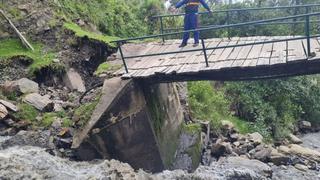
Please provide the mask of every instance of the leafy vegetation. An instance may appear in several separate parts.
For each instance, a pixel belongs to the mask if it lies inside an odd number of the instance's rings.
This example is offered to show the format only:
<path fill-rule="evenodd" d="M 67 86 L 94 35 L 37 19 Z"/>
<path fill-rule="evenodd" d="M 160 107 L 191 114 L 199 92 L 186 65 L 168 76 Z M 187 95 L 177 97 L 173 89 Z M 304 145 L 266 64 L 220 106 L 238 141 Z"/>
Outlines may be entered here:
<path fill-rule="evenodd" d="M 43 47 L 41 44 L 37 43 L 32 43 L 32 44 L 35 49 L 34 51 L 29 50 L 22 46 L 21 42 L 17 39 L 3 39 L 5 40 L 0 40 L 0 60 L 3 62 L 9 59 L 14 57 L 18 57 L 22 56 L 27 58 L 31 60 L 32 63 L 29 67 L 29 71 L 31 75 L 43 68 L 48 67 L 55 68 L 53 69 L 60 68 L 57 64 L 53 63 L 53 60 L 55 56 L 56 55 L 52 52 L 48 52 L 44 51 Z"/>
<path fill-rule="evenodd" d="M 300 118 L 308 121 L 317 122 L 320 112 L 320 96 L 319 83 L 320 81 L 319 76 L 304 76 L 302 77 L 298 77 L 279 80 L 270 80 L 251 82 L 228 83 L 226 87 L 228 96 L 233 105 L 233 107 L 239 117 L 246 119 L 248 121 L 253 122 L 253 127 L 265 136 L 271 136 L 276 139 L 280 139 L 284 137 L 293 130 L 294 126 Z"/>
<path fill-rule="evenodd" d="M 51 126 L 54 121 L 55 121 L 57 117 L 56 118 L 56 113 L 45 113 L 43 116 L 43 118 L 41 124 L 43 127 L 47 127 L 47 128 Z"/>
<path fill-rule="evenodd" d="M 246 133 L 250 133 L 255 131 L 253 126 L 250 123 L 235 116 L 233 116 L 230 110 L 231 104 L 231 100 L 228 99 L 225 93 L 225 88 L 217 89 L 213 88 L 214 82 L 203 81 L 201 82 L 188 82 L 188 93 L 189 101 L 193 117 L 197 119 L 202 120 L 210 121 L 210 125 L 217 131 L 219 132 L 221 127 L 221 120 L 228 120 L 234 124 L 236 129 L 241 133 L 245 134 Z"/>
<path fill-rule="evenodd" d="M 77 108 L 74 112 L 74 116 L 77 120 L 77 125 L 80 125 L 78 126 L 83 127 L 90 119 L 93 112 L 99 101 L 99 99 L 98 97 L 95 101 L 88 103 L 84 104 Z"/>
<path fill-rule="evenodd" d="M 79 26 L 77 24 L 68 22 L 69 23 L 65 23 L 64 26 L 65 28 L 74 32 L 77 37 L 89 37 L 87 38 L 103 42 L 112 47 L 115 47 L 115 44 L 110 42 L 113 41 L 120 39 L 118 37 L 102 35 L 103 34 L 98 34 L 93 32 L 87 31 L 83 29 Z"/>
<path fill-rule="evenodd" d="M 103 62 L 105 63 L 100 64 L 97 69 L 94 73 L 95 75 L 99 75 L 105 73 L 107 73 L 109 71 L 114 71 L 120 69 L 122 65 L 111 65 L 111 64 L 107 62 Z"/>
<path fill-rule="evenodd" d="M 268 80 L 249 82 L 230 82 L 225 84 L 224 88 L 218 89 L 213 88 L 213 83 L 207 82 L 192 82 L 188 84 L 189 94 L 189 99 L 193 116 L 197 119 L 204 120 L 210 120 L 212 126 L 219 131 L 221 120 L 225 119 L 231 121 L 239 131 L 241 133 L 248 133 L 257 131 L 267 139 L 282 139 L 292 132 L 298 120 L 302 119 L 316 123 L 320 123 L 318 118 L 320 114 L 320 76 L 303 76 L 299 77 L 277 80 Z M 233 111 L 235 116 L 230 115 Z"/>
<path fill-rule="evenodd" d="M 153 15 L 158 13 L 162 8 L 162 2 L 158 0 L 134 0 L 130 1 L 120 0 L 102 0 L 98 1 L 72 0 L 59 0 L 60 5 L 61 9 L 69 18 L 74 19 L 82 19 L 94 23 L 99 29 L 103 33 L 111 36 L 126 37 L 130 37 L 135 36 L 142 35 L 146 34 L 149 30 L 148 26 L 149 21 L 149 17 Z"/>
<path fill-rule="evenodd" d="M 201 128 L 200 124 L 187 124 L 189 125 L 184 125 L 182 126 L 182 130 L 183 132 L 188 134 L 192 136 L 196 136 L 197 138 L 197 140 L 193 142 L 196 142 L 193 146 L 189 147 L 186 151 L 187 154 L 191 156 L 192 160 L 192 168 L 195 169 L 196 169 L 200 162 L 202 146 L 201 141 Z"/>
<path fill-rule="evenodd" d="M 47 127 L 47 128 L 51 126 L 53 122 L 57 119 L 61 119 L 62 127 L 68 127 L 72 126 L 72 124 L 73 122 L 69 119 L 64 111 L 59 111 L 61 112 L 55 112 L 45 113 L 42 118 L 42 122 L 40 124 L 41 126 L 46 127 Z"/>
<path fill-rule="evenodd" d="M 36 117 L 37 117 L 39 112 L 32 106 L 24 103 L 20 104 L 18 106 L 20 110 L 16 113 L 14 115 L 17 119 L 24 120 L 28 121 L 32 123 L 36 123 Z"/>

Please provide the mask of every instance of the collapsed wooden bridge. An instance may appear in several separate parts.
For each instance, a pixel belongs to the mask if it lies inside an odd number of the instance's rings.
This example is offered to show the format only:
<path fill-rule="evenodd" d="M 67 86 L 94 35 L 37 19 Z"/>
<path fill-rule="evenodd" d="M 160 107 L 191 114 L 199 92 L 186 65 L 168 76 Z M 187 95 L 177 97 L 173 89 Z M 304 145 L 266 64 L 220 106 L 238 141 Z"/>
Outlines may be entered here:
<path fill-rule="evenodd" d="M 180 81 L 203 80 L 250 80 L 282 77 L 320 73 L 320 46 L 319 35 L 311 35 L 310 24 L 311 17 L 320 15 L 320 13 L 309 13 L 300 15 L 248 22 L 236 24 L 208 27 L 195 30 L 162 34 L 121 40 L 117 41 L 119 48 L 119 56 L 123 61 L 125 67 L 114 74 L 121 74 L 123 78 L 128 78 L 148 80 L 152 82 L 165 82 Z M 190 44 L 183 48 L 179 48 L 180 40 L 168 40 L 164 41 L 165 36 L 175 35 L 188 32 L 214 30 L 240 27 L 243 26 L 265 24 L 289 20 L 303 17 L 305 26 L 305 32 L 304 36 L 260 36 L 201 39 L 201 44 L 195 48 Z M 134 40 L 140 40 L 150 38 L 160 38 L 164 39 L 160 42 L 138 43 L 126 43 Z"/>

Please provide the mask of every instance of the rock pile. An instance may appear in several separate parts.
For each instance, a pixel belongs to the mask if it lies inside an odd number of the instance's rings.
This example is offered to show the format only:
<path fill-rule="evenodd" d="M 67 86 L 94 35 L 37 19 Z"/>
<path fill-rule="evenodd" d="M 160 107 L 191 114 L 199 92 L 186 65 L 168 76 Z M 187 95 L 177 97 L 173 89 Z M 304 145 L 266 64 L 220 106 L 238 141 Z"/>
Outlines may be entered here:
<path fill-rule="evenodd" d="M 236 157 L 253 160 L 258 160 L 271 166 L 292 166 L 296 167 L 299 171 L 314 170 L 319 170 L 319 166 L 317 165 L 320 161 L 320 152 L 303 147 L 299 145 L 303 142 L 297 137 L 292 134 L 289 135 L 289 143 L 286 145 L 276 146 L 272 145 L 268 145 L 263 142 L 263 136 L 256 132 L 250 134 L 242 135 L 238 133 L 230 122 L 223 122 L 223 134 L 216 138 L 212 138 L 209 146 L 206 150 L 206 154 L 210 154 L 209 161 L 207 161 L 207 165 L 218 160 L 225 157 Z"/>
<path fill-rule="evenodd" d="M 66 149 L 70 148 L 73 131 L 72 127 L 64 128 L 63 123 L 66 118 L 70 121 L 71 125 L 75 123 L 71 120 L 76 107 L 80 106 L 79 101 L 80 93 L 62 86 L 58 87 L 46 87 L 26 78 L 23 78 L 15 81 L 8 81 L 0 85 L 0 136 L 13 136 L 17 134 L 19 136 L 19 131 L 24 130 L 36 130 L 44 127 L 52 132 L 49 138 L 53 139 L 57 147 L 64 153 Z"/>

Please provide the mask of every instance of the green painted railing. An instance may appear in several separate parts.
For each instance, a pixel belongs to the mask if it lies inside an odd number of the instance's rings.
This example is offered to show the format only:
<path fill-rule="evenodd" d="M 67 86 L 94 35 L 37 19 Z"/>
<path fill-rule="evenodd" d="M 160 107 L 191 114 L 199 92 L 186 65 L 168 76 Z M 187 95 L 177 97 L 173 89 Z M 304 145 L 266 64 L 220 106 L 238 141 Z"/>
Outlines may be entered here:
<path fill-rule="evenodd" d="M 302 10 L 306 14 L 311 13 L 313 8 L 320 8 L 320 4 L 309 4 L 305 5 L 287 6 L 269 7 L 251 8 L 247 8 L 239 9 L 241 8 L 236 9 L 216 10 L 212 11 L 213 16 L 211 17 L 215 17 L 215 14 L 225 14 L 226 19 L 225 20 L 225 24 L 217 24 L 217 26 L 222 25 L 227 25 L 232 24 L 231 19 L 233 13 L 242 12 L 259 12 L 263 11 L 282 10 L 295 10 L 295 12 L 291 15 L 298 15 L 297 13 Z M 180 13 L 176 14 L 169 14 L 153 16 L 152 19 L 157 19 L 160 23 L 160 34 L 161 34 L 175 30 L 175 31 L 182 30 L 183 30 L 183 27 L 175 28 L 165 28 L 164 25 L 164 20 L 170 18 L 172 18 L 181 17 L 185 15 L 185 13 Z M 303 22 L 299 21 L 295 21 L 297 20 L 292 18 L 293 22 L 279 22 L 276 24 L 300 24 Z M 231 30 L 229 27 L 227 32 L 229 39 L 231 34 Z M 209 12 L 200 12 L 197 14 L 202 15 L 209 14 Z M 165 39 L 163 36 L 162 40 L 165 41 Z M 199 28 L 203 28 L 207 26 L 203 26 Z M 320 22 L 320 21 L 311 21 L 314 22 Z M 269 24 L 267 25 L 271 25 L 273 24 Z M 259 24 L 262 25 L 264 24 Z"/>
<path fill-rule="evenodd" d="M 245 46 L 262 44 L 280 42 L 297 40 L 306 39 L 307 41 L 307 53 L 310 58 L 313 54 L 311 51 L 310 42 L 311 38 L 320 37 L 320 34 L 315 35 L 311 35 L 310 24 L 311 23 L 310 18 L 314 16 L 320 16 L 320 12 L 314 13 L 308 13 L 308 10 L 307 13 L 299 15 L 284 17 L 262 20 L 233 24 L 216 26 L 216 25 L 206 27 L 193 30 L 175 32 L 167 33 L 163 33 L 156 35 L 150 35 L 146 36 L 123 39 L 115 41 L 118 45 L 120 54 L 127 74 L 129 71 L 126 63 L 126 59 L 142 57 L 155 56 L 171 54 L 183 53 L 190 52 L 203 51 L 205 62 L 207 67 L 209 66 L 207 53 L 205 52 L 208 50 L 212 50 L 224 48 L 231 48 Z M 304 32 L 304 36 L 295 37 L 277 40 L 273 40 L 267 41 L 233 45 L 214 47 L 205 47 L 205 40 L 201 37 L 201 46 L 203 47 L 189 50 L 173 51 L 161 53 L 145 54 L 141 55 L 129 56 L 124 56 L 121 46 L 124 43 L 131 41 L 148 39 L 155 38 L 162 38 L 169 36 L 175 35 L 182 34 L 186 32 L 191 32 L 200 31 L 200 32 L 212 30 L 225 29 L 237 28 L 245 26 L 255 26 L 263 24 L 269 24 L 286 21 L 293 19 L 297 19 L 300 18 L 304 18 L 304 21 L 300 21 L 305 24 Z"/>

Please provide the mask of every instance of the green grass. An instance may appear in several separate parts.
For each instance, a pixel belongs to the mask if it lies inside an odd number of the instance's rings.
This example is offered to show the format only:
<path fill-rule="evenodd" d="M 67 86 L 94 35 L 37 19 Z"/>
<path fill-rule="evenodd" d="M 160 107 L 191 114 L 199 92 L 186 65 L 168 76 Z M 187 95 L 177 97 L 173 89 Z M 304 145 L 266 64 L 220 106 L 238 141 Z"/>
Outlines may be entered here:
<path fill-rule="evenodd" d="M 49 128 L 55 120 L 57 118 L 62 120 L 62 127 L 68 127 L 72 126 L 73 122 L 67 117 L 67 115 L 65 111 L 59 111 L 61 112 L 56 112 L 46 113 L 44 114 L 42 119 L 41 126 Z"/>
<path fill-rule="evenodd" d="M 68 22 L 64 24 L 64 28 L 65 28 L 74 32 L 77 37 L 88 37 L 90 39 L 96 40 L 104 43 L 111 47 L 115 47 L 117 46 L 113 43 L 110 42 L 113 41 L 120 39 L 118 37 L 110 36 L 99 34 L 92 32 L 87 31 L 81 28 L 81 27 L 74 23 L 73 23 Z"/>
<path fill-rule="evenodd" d="M 196 123 L 192 124 L 188 124 L 188 125 L 183 124 L 182 129 L 182 131 L 188 134 L 193 136 L 197 136 L 197 140 L 195 141 L 196 143 L 187 149 L 186 152 L 192 159 L 192 169 L 196 169 L 198 166 L 200 162 L 201 154 L 201 125 Z"/>
<path fill-rule="evenodd" d="M 234 126 L 236 130 L 238 130 L 239 133 L 242 134 L 252 133 L 255 132 L 255 131 L 251 124 L 247 121 L 241 119 L 237 117 L 231 116 L 233 117 L 228 118 L 228 119 Z"/>
<path fill-rule="evenodd" d="M 63 117 L 62 123 L 62 127 L 67 127 L 65 128 L 70 127 L 74 124 L 73 123 L 72 120 L 66 117 L 64 119 Z"/>
<path fill-rule="evenodd" d="M 43 116 L 41 124 L 42 126 L 47 128 L 50 127 L 55 120 L 57 116 L 56 113 L 45 113 Z"/>
<path fill-rule="evenodd" d="M 188 133 L 191 134 L 199 134 L 201 131 L 201 125 L 197 123 L 192 123 L 194 124 L 189 124 L 187 125 L 183 124 L 183 131 Z"/>
<path fill-rule="evenodd" d="M 33 46 L 35 50 L 33 51 L 26 49 L 18 39 L 6 39 L 4 40 L 0 40 L 0 60 L 2 61 L 7 60 L 14 57 L 19 57 L 21 56 L 29 58 L 32 62 L 32 63 L 29 67 L 29 72 L 32 76 L 36 71 L 38 71 L 43 68 L 52 66 L 53 67 L 57 66 L 53 64 L 53 60 L 55 56 L 55 54 L 51 52 L 45 52 L 43 51 L 43 47 L 41 44 L 37 43 L 32 43 Z"/>
<path fill-rule="evenodd" d="M 120 69 L 122 65 L 111 65 L 111 64 L 107 62 L 103 62 L 105 63 L 100 64 L 97 69 L 97 70 L 93 73 L 97 76 L 101 74 L 106 73 L 109 71 L 114 71 Z"/>
<path fill-rule="evenodd" d="M 16 113 L 14 114 L 15 118 L 22 120 L 28 121 L 32 123 L 35 123 L 36 121 L 36 117 L 37 117 L 39 113 L 33 106 L 23 103 L 21 104 L 18 105 L 18 106 L 20 110 Z"/>
<path fill-rule="evenodd" d="M 74 118 L 75 116 L 78 120 L 77 125 L 81 126 L 79 127 L 84 127 L 86 124 L 90 119 L 93 112 L 99 101 L 100 97 L 99 95 L 93 102 L 92 102 L 84 104 L 77 108 L 74 112 Z"/>

